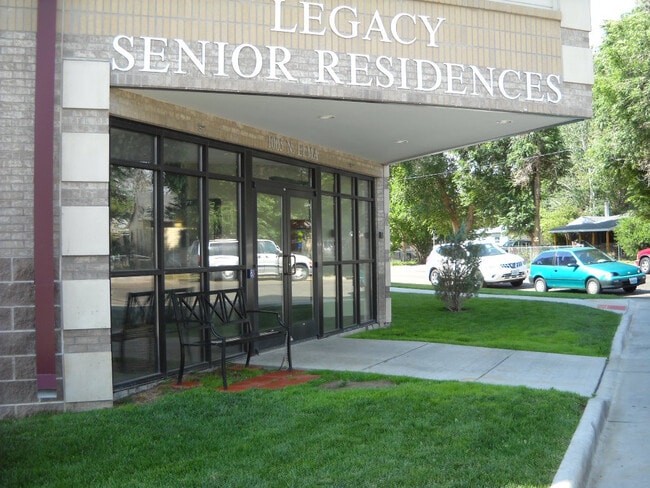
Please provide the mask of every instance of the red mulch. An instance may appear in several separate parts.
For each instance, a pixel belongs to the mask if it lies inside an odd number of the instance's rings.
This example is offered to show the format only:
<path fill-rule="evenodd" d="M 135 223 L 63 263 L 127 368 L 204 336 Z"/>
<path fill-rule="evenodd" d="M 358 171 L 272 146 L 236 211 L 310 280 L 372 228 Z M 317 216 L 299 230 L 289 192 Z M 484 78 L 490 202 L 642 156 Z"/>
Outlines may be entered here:
<path fill-rule="evenodd" d="M 601 304 L 597 306 L 599 309 L 608 310 L 623 311 L 623 312 L 627 310 L 627 306 L 623 305 L 617 305 Z"/>
<path fill-rule="evenodd" d="M 175 390 L 179 390 L 195 388 L 200 386 L 202 384 L 198 381 L 184 381 L 180 384 L 175 383 L 171 384 L 170 383 L 170 387 Z"/>
<path fill-rule="evenodd" d="M 269 372 L 256 377 L 250 378 L 237 383 L 229 384 L 228 389 L 222 391 L 233 392 L 244 391 L 252 388 L 269 389 L 276 389 L 283 388 L 287 386 L 298 385 L 310 381 L 319 377 L 318 375 L 307 374 L 302 371 L 281 371 Z"/>

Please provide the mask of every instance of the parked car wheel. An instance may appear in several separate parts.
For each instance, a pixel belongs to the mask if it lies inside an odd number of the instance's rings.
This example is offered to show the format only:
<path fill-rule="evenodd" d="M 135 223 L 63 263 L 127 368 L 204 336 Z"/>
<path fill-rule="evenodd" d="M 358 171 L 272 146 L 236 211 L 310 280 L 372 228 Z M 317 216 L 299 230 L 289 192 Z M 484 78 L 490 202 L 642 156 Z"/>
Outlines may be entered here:
<path fill-rule="evenodd" d="M 601 291 L 601 287 L 600 283 L 597 279 L 591 278 L 587 281 L 586 286 L 586 290 L 588 294 L 592 295 L 596 295 L 600 293 Z"/>
<path fill-rule="evenodd" d="M 534 286 L 536 291 L 542 293 L 546 292 L 548 289 L 546 281 L 542 278 L 536 278 L 534 282 Z"/>
<path fill-rule="evenodd" d="M 296 281 L 301 281 L 307 279 L 309 275 L 309 272 L 307 267 L 302 265 L 297 264 L 296 266 L 295 264 L 295 270 L 292 276 L 292 279 Z"/>
<path fill-rule="evenodd" d="M 430 270 L 429 276 L 429 280 L 432 285 L 435 286 L 439 285 L 439 271 L 435 268 Z"/>
<path fill-rule="evenodd" d="M 650 258 L 648 257 L 644 257 L 639 261 L 639 265 L 643 273 L 648 274 L 650 273 Z"/>

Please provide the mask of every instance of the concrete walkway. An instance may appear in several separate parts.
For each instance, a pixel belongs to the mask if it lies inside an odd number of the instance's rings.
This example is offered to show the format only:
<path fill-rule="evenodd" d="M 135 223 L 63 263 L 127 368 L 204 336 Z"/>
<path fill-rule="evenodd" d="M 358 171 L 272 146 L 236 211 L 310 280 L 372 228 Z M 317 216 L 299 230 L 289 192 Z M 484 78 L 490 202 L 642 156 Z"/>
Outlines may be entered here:
<path fill-rule="evenodd" d="M 293 364 L 295 368 L 308 370 L 317 369 L 369 372 L 441 380 L 468 381 L 574 392 L 591 398 L 552 484 L 552 488 L 637 488 L 650 486 L 650 299 L 638 297 L 633 299 L 567 300 L 562 301 L 609 310 L 624 314 L 615 338 L 609 360 L 598 358 L 404 341 L 354 340 L 346 334 L 296 343 L 292 347 Z M 277 367 L 284 361 L 284 351 L 277 348 L 253 357 L 251 363 L 258 366 Z M 401 290 L 391 288 L 392 292 L 419 292 L 415 290 Z M 550 298 L 534 297 L 538 300 L 558 301 Z M 510 299 L 528 299 L 524 297 L 506 296 Z"/>
<path fill-rule="evenodd" d="M 650 486 L 650 300 L 645 299 L 639 300 L 629 300 L 629 310 L 625 317 L 625 333 L 621 334 L 621 347 L 613 351 L 601 386 L 598 390 L 597 401 L 606 402 L 608 412 L 602 424 L 596 451 L 591 463 L 590 475 L 585 486 L 589 488 L 645 488 Z"/>
<path fill-rule="evenodd" d="M 313 340 L 297 343 L 292 346 L 292 361 L 295 368 L 309 370 L 315 369 L 364 372 L 438 380 L 470 381 L 493 384 L 558 390 L 577 393 L 583 396 L 591 396 L 596 390 L 606 363 L 604 358 L 562 355 L 409 341 L 357 340 L 339 335 L 317 340 Z M 252 357 L 251 364 L 268 367 L 276 367 L 281 364 L 285 353 L 284 349 L 277 349 Z"/>

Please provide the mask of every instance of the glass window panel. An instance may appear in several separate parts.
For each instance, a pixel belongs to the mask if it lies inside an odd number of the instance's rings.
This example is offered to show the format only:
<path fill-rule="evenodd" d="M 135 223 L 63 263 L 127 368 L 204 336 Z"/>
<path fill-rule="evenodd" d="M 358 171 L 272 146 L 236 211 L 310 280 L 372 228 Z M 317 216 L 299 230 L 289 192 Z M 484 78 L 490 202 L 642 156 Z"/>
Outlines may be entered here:
<path fill-rule="evenodd" d="M 225 268 L 219 271 L 210 273 L 210 280 L 217 283 L 212 283 L 211 288 L 221 288 L 224 282 L 229 282 L 233 286 L 237 286 L 231 282 L 239 279 L 239 273 L 237 269 L 240 263 L 241 250 L 239 241 L 238 206 L 238 191 L 239 183 L 212 179 L 208 183 L 208 233 L 209 239 L 208 248 L 208 266 Z"/>
<path fill-rule="evenodd" d="M 290 250 L 293 257 L 291 264 L 293 275 L 291 281 L 291 317 L 294 324 L 312 323 L 314 316 L 314 305 L 312 274 L 313 259 L 312 244 L 312 203 L 311 199 L 296 197 L 291 197 L 289 202 L 290 224 Z"/>
<path fill-rule="evenodd" d="M 336 216 L 335 197 L 323 196 L 321 209 L 322 213 L 323 245 L 323 261 L 332 261 L 336 260 Z"/>
<path fill-rule="evenodd" d="M 158 359 L 157 320 L 155 290 L 153 277 L 137 277 L 111 278 L 111 342 L 114 383 L 118 383 L 158 372 Z"/>
<path fill-rule="evenodd" d="M 343 194 L 347 194 L 348 195 L 352 194 L 352 178 L 348 176 L 345 176 L 341 175 L 340 178 L 340 182 L 341 188 L 340 192 Z"/>
<path fill-rule="evenodd" d="M 166 165 L 185 169 L 195 170 L 199 169 L 199 159 L 200 155 L 199 151 L 200 147 L 196 144 L 167 138 L 164 141 L 164 154 L 163 152 L 164 162 Z"/>
<path fill-rule="evenodd" d="M 349 260 L 354 258 L 354 239 L 353 216 L 352 200 L 341 198 L 341 259 L 344 260 Z"/>
<path fill-rule="evenodd" d="M 257 179 L 261 179 L 310 187 L 312 186 L 312 170 L 308 168 L 281 163 L 274 161 L 253 157 L 253 177 Z"/>
<path fill-rule="evenodd" d="M 110 233 L 111 237 L 110 256 L 110 271 L 123 270 L 153 269 L 155 265 L 155 231 L 154 194 L 153 171 L 112 165 L 110 171 Z"/>
<path fill-rule="evenodd" d="M 208 234 L 210 239 L 225 238 L 238 239 L 239 235 L 238 231 L 239 227 L 238 223 L 239 207 L 238 191 L 239 183 L 214 179 L 208 180 Z"/>
<path fill-rule="evenodd" d="M 208 171 L 212 173 L 217 173 L 232 176 L 240 176 L 240 171 L 239 154 L 211 147 L 208 150 Z"/>
<path fill-rule="evenodd" d="M 358 201 L 358 231 L 359 259 L 371 259 L 371 206 L 370 202 L 364 201 Z"/>
<path fill-rule="evenodd" d="M 342 301 L 343 327 L 349 326 L 355 324 L 354 311 L 355 305 L 356 289 L 355 284 L 354 265 L 342 265 Z"/>
<path fill-rule="evenodd" d="M 200 216 L 199 201 L 199 178 L 171 173 L 164 173 L 164 254 L 165 266 L 169 268 L 196 267 L 196 244 L 201 236 L 199 220 Z"/>
<path fill-rule="evenodd" d="M 372 300 L 373 294 L 373 288 L 372 269 L 370 263 L 359 264 L 359 312 L 360 318 L 359 316 L 360 323 L 368 322 L 374 319 L 373 314 Z"/>
<path fill-rule="evenodd" d="M 181 292 L 188 291 L 196 291 L 200 290 L 200 274 L 180 273 L 182 274 L 169 274 L 165 276 L 165 290 L 164 323 L 166 350 L 166 363 L 168 373 L 180 367 L 180 349 L 177 325 L 171 300 L 171 293 L 175 291 Z M 185 364 L 186 372 L 188 367 L 200 364 L 207 360 L 206 350 L 198 347 L 186 348 Z M 200 339 L 197 333 L 195 339 L 198 341 Z"/>
<path fill-rule="evenodd" d="M 258 277 L 265 276 L 263 280 L 258 279 L 258 308 L 275 311 L 281 313 L 284 299 L 284 286 L 282 272 L 283 263 L 282 254 L 277 244 L 282 242 L 283 200 L 281 196 L 277 195 L 257 193 L 257 273 Z"/>
<path fill-rule="evenodd" d="M 114 160 L 155 164 L 155 136 L 116 128 L 110 128 L 110 158 Z"/>
<path fill-rule="evenodd" d="M 326 172 L 321 172 L 321 190 L 328 192 L 335 192 L 336 190 L 335 186 L 336 178 L 334 174 Z"/>
<path fill-rule="evenodd" d="M 358 188 L 358 195 L 362 197 L 369 197 L 370 195 L 370 181 L 366 180 L 359 179 L 357 184 Z"/>
<path fill-rule="evenodd" d="M 323 279 L 322 283 L 323 297 L 323 329 L 325 333 L 331 332 L 337 329 L 338 320 L 337 305 L 337 266 L 323 266 Z"/>

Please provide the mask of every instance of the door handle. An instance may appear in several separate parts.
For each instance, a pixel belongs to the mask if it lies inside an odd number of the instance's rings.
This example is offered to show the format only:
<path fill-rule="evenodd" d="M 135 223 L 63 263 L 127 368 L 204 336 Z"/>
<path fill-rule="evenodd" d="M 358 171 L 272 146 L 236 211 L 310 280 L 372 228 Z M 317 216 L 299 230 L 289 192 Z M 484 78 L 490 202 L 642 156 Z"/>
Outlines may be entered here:
<path fill-rule="evenodd" d="M 284 269 L 283 271 L 285 275 L 294 275 L 296 271 L 296 256 L 292 254 L 290 255 L 284 255 L 283 258 L 283 265 Z"/>

